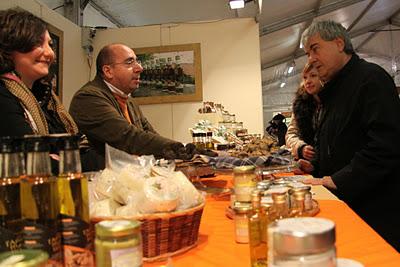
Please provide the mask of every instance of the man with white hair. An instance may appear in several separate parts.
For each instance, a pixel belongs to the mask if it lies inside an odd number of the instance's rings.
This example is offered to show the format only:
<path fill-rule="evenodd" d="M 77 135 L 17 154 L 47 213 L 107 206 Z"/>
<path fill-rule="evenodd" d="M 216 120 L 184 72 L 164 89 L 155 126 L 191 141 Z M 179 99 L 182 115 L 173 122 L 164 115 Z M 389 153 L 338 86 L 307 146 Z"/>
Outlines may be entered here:
<path fill-rule="evenodd" d="M 310 179 L 306 182 L 317 184 L 322 184 L 333 191 L 337 196 L 343 200 L 390 244 L 400 251 L 400 220 L 398 215 L 400 190 L 400 103 L 393 80 L 385 70 L 377 65 L 361 59 L 354 51 L 349 35 L 346 30 L 341 24 L 331 21 L 319 21 L 311 24 L 302 35 L 302 41 L 310 64 L 314 65 L 318 71 L 320 77 L 325 83 L 323 88 L 319 94 L 322 106 L 322 112 L 320 117 L 316 134 L 316 157 L 313 162 L 299 161 L 304 170 L 312 171 L 315 177 L 323 177 Z"/>

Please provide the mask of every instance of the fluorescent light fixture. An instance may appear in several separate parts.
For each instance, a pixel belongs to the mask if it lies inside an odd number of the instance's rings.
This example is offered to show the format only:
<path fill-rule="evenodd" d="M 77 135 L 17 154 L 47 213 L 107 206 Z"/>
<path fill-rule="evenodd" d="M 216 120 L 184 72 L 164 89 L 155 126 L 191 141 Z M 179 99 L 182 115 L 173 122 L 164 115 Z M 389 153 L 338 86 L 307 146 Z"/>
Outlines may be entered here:
<path fill-rule="evenodd" d="M 244 8 L 245 2 L 244 0 L 229 0 L 229 4 L 231 9 L 235 9 Z"/>
<path fill-rule="evenodd" d="M 290 66 L 289 66 L 288 70 L 288 74 L 292 73 L 293 69 L 294 71 L 294 66 L 292 65 Z"/>
<path fill-rule="evenodd" d="M 287 84 L 285 82 L 281 82 L 280 87 L 281 88 L 282 88 Z"/>

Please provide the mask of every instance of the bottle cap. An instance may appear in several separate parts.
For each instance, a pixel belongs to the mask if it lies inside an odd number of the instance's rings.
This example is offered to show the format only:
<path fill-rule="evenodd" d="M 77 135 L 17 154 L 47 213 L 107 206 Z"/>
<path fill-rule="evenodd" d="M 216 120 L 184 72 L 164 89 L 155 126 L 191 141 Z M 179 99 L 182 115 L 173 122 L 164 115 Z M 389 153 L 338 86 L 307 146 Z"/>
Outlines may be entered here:
<path fill-rule="evenodd" d="M 79 149 L 79 145 L 80 135 L 76 135 L 64 133 L 65 134 L 53 134 L 49 135 L 49 139 L 50 138 L 52 143 L 55 144 L 58 150 L 77 150 Z"/>
<path fill-rule="evenodd" d="M 24 150 L 24 145 L 23 138 L 21 137 L 17 137 L 3 136 L 5 137 L 0 137 L 0 153 L 12 153 L 23 152 Z"/>
<path fill-rule="evenodd" d="M 26 135 L 24 136 L 25 146 L 25 151 L 28 152 L 48 152 L 50 149 L 49 141 L 48 137 L 39 135 Z"/>

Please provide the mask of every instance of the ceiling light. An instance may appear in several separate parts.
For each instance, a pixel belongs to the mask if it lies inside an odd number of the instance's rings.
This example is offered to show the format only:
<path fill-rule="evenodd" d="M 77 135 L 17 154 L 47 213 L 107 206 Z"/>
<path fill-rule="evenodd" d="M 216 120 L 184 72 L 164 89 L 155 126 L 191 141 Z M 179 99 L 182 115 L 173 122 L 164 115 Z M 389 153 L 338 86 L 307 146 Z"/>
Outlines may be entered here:
<path fill-rule="evenodd" d="M 304 43 L 300 42 L 300 49 L 303 49 L 303 44 Z"/>
<path fill-rule="evenodd" d="M 293 71 L 296 65 L 295 66 L 295 61 L 293 60 L 292 62 L 288 63 L 288 65 L 287 74 L 291 74 Z"/>
<path fill-rule="evenodd" d="M 287 84 L 285 82 L 281 82 L 280 87 L 281 88 L 282 88 Z"/>
<path fill-rule="evenodd" d="M 245 2 L 244 0 L 229 0 L 229 4 L 231 9 L 235 9 L 244 8 Z"/>

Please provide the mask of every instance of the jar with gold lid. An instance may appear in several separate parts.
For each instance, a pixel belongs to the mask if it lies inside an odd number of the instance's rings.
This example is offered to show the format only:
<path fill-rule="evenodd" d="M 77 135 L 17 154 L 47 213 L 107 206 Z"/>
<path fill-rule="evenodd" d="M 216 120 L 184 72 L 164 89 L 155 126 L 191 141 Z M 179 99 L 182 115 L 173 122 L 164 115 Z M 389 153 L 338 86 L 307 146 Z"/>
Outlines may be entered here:
<path fill-rule="evenodd" d="M 136 221 L 122 220 L 110 220 L 108 221 L 101 221 L 95 225 L 96 235 L 95 245 L 96 253 L 96 266 L 99 267 L 126 266 L 136 267 L 137 266 L 142 266 L 142 248 L 140 226 L 140 222 Z"/>
<path fill-rule="evenodd" d="M 251 194 L 254 189 L 255 189 L 257 182 L 257 177 L 255 173 L 255 166 L 249 166 L 251 165 L 247 166 L 242 166 L 236 167 L 233 169 L 234 177 L 234 189 L 236 197 L 236 200 L 242 202 L 250 202 L 251 200 Z"/>
<path fill-rule="evenodd" d="M 234 206 L 233 208 L 235 213 L 234 217 L 235 233 L 235 241 L 238 243 L 249 243 L 249 226 L 248 224 L 249 216 L 251 216 L 252 208 L 251 204 L 247 202 L 235 202 Z"/>

